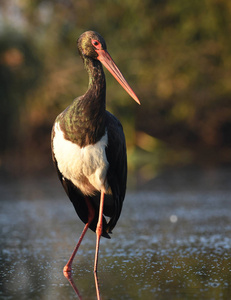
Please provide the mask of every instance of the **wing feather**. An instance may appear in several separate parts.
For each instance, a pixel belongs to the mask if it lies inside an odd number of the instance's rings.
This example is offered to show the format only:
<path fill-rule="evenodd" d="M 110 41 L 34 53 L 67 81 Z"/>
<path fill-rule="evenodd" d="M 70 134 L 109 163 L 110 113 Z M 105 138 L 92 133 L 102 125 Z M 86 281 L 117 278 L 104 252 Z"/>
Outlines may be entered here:
<path fill-rule="evenodd" d="M 108 137 L 108 145 L 106 148 L 106 153 L 107 159 L 109 163 L 109 167 L 107 175 L 107 180 L 112 192 L 113 198 L 114 206 L 110 221 L 107 226 L 107 232 L 111 232 L 115 226 L 120 216 L 122 208 L 126 190 L 127 174 L 127 165 L 126 144 L 122 126 L 118 119 L 111 114 L 112 113 L 107 112 L 107 118 L 106 122 Z"/>

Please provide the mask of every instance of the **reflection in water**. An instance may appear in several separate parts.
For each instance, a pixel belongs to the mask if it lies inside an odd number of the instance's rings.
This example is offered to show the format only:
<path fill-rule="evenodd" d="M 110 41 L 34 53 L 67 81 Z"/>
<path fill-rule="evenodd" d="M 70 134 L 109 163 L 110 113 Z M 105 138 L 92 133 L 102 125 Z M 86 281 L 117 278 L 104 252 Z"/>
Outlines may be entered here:
<path fill-rule="evenodd" d="M 76 294 L 80 300 L 82 300 L 82 298 L 78 289 L 74 280 L 73 279 L 72 273 L 70 270 L 69 272 L 63 271 L 64 276 L 66 277 L 73 289 Z M 95 283 L 97 299 L 99 300 L 101 299 L 100 295 L 99 282 L 97 272 L 94 272 Z"/>
<path fill-rule="evenodd" d="M 110 241 L 102 238 L 100 253 L 100 263 L 98 272 L 100 280 L 100 291 L 103 299 L 218 299 L 230 299 L 231 291 L 231 223 L 230 172 L 220 177 L 211 172 L 212 186 L 208 184 L 208 175 L 206 175 L 206 181 L 195 175 L 188 182 L 185 177 L 181 180 L 170 174 L 175 182 L 173 186 L 166 178 L 162 182 L 157 177 L 155 189 L 147 191 L 128 193 L 119 223 Z M 34 186 L 23 189 L 20 185 L 16 190 L 14 186 L 4 187 L 0 186 L 0 230 L 0 299 L 27 299 L 56 300 L 81 298 L 91 300 L 96 298 L 96 290 L 94 278 L 92 273 L 95 250 L 95 233 L 88 231 L 83 241 L 73 265 L 73 273 L 68 283 L 61 270 L 66 262 L 66 258 L 72 250 L 73 242 L 81 233 L 82 225 L 61 189 L 57 186 L 57 192 Z M 196 186 L 197 177 L 200 187 Z"/>
<path fill-rule="evenodd" d="M 71 272 L 63 272 L 64 275 L 67 279 L 71 285 L 76 294 L 80 300 L 82 300 L 82 298 L 73 279 L 72 276 Z"/>

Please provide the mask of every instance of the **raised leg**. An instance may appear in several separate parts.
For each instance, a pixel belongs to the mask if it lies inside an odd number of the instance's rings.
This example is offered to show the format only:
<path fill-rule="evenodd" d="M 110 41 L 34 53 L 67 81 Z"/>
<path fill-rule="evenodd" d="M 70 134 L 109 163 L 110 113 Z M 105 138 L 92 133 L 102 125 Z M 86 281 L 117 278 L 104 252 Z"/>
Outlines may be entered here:
<path fill-rule="evenodd" d="M 97 298 L 99 300 L 101 299 L 100 296 L 98 279 L 97 274 L 98 257 L 100 240 L 102 234 L 103 226 L 103 215 L 104 197 L 104 192 L 101 191 L 100 205 L 99 212 L 99 216 L 96 231 L 96 248 L 95 255 L 94 270 L 95 284 L 96 288 Z"/>
<path fill-rule="evenodd" d="M 95 212 L 91 204 L 89 199 L 87 198 L 85 198 L 86 203 L 88 208 L 88 221 L 85 226 L 80 237 L 78 242 L 69 260 L 63 269 L 63 272 L 66 278 L 67 274 L 67 273 L 71 273 L 72 267 L 72 263 L 80 245 L 86 232 L 90 225 L 94 217 L 95 213 Z"/>

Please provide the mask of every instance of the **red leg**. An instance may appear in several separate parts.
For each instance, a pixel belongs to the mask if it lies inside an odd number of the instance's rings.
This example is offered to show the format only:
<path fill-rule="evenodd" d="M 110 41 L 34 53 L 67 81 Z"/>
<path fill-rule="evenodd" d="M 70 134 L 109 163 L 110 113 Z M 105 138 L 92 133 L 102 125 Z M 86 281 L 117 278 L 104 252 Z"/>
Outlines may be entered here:
<path fill-rule="evenodd" d="M 72 269 L 72 267 L 71 269 L 72 263 L 80 245 L 86 232 L 90 225 L 94 217 L 95 213 L 95 212 L 88 198 L 85 198 L 88 209 L 88 221 L 85 226 L 80 237 L 78 242 L 69 260 L 63 269 L 63 272 L 66 278 L 66 273 L 70 273 Z"/>
<path fill-rule="evenodd" d="M 100 299 L 99 285 L 98 282 L 97 271 L 98 259 L 99 247 L 100 239 L 102 234 L 103 226 L 103 215 L 104 197 L 104 192 L 101 191 L 100 205 L 99 212 L 99 216 L 96 231 L 96 249 L 95 254 L 94 271 L 95 281 L 97 297 L 98 300 Z"/>
<path fill-rule="evenodd" d="M 97 271 L 98 257 L 99 247 L 100 239 L 102 234 L 103 224 L 103 215 L 104 197 L 104 192 L 101 192 L 100 204 L 99 211 L 99 216 L 96 231 L 96 248 L 95 257 L 94 270 L 95 274 Z"/>

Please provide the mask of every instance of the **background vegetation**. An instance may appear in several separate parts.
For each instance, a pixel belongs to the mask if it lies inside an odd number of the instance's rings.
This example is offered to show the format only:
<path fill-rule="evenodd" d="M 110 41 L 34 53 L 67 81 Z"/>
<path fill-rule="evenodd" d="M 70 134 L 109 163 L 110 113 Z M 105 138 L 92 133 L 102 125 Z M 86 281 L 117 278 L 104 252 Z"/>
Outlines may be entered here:
<path fill-rule="evenodd" d="M 106 40 L 109 52 L 141 100 L 142 106 L 136 105 L 118 85 L 116 81 L 105 71 L 107 78 L 107 108 L 123 122 L 127 141 L 130 169 L 141 169 L 141 173 L 148 178 L 160 164 L 189 164 L 193 163 L 208 164 L 227 163 L 231 161 L 231 38 L 231 2 L 227 0 L 196 0 L 192 1 L 178 0 L 148 0 L 144 1 L 134 0 L 95 1 L 89 0 L 33 0 L 2 0 L 0 14 L 0 165 L 3 174 L 20 175 L 29 175 L 33 172 L 40 173 L 48 172 L 52 166 L 50 152 L 50 131 L 55 118 L 73 99 L 86 91 L 88 79 L 76 49 L 76 40 L 81 33 L 89 29 L 98 31 Z"/>

